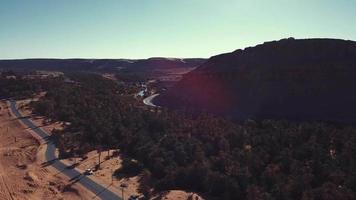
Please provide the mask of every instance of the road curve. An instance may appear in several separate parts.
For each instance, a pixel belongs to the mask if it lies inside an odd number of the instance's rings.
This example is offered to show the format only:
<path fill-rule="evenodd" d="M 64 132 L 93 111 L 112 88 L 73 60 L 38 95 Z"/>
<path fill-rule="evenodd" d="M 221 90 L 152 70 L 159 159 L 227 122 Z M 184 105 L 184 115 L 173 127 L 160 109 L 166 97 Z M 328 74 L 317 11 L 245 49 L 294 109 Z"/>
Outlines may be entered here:
<path fill-rule="evenodd" d="M 31 120 L 27 118 L 22 116 L 22 115 L 16 107 L 16 101 L 10 99 L 10 107 L 15 116 L 24 124 L 30 128 L 33 132 L 43 139 L 47 143 L 47 147 L 45 155 L 46 162 L 55 168 L 60 172 L 65 175 L 72 180 L 76 180 L 80 184 L 92 192 L 98 197 L 104 200 L 122 200 L 119 196 L 109 190 L 105 187 L 97 183 L 91 179 L 81 173 L 75 169 L 70 168 L 70 167 L 62 162 L 56 157 L 55 152 L 56 148 L 55 144 L 51 140 L 48 134 L 42 129 L 33 124 Z"/>
<path fill-rule="evenodd" d="M 160 107 L 158 106 L 153 104 L 152 100 L 160 94 L 154 94 L 150 96 L 144 99 L 143 98 L 143 103 L 146 105 L 154 107 Z"/>

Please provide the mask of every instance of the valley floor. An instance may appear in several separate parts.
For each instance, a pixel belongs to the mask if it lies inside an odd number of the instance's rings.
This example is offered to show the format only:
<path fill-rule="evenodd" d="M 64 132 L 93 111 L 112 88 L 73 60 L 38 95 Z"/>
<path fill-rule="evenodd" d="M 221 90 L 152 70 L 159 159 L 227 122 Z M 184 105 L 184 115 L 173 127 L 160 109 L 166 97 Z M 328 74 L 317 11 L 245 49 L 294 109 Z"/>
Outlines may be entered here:
<path fill-rule="evenodd" d="M 0 200 L 13 200 L 18 199 L 25 200 L 29 199 L 33 200 L 40 199 L 71 199 L 75 200 L 84 199 L 90 199 L 93 194 L 92 194 L 80 186 L 68 184 L 69 180 L 65 177 L 49 166 L 46 165 L 44 161 L 44 156 L 45 144 L 33 137 L 30 131 L 19 122 L 9 111 L 8 106 L 5 102 L 0 102 Z"/>
<path fill-rule="evenodd" d="M 46 144 L 26 127 L 18 121 L 10 111 L 6 102 L 0 102 L 0 200 L 12 200 L 19 199 L 24 200 L 51 199 L 55 200 L 64 199 L 76 200 L 83 199 L 97 199 L 96 195 L 79 185 L 74 183 L 66 177 L 45 162 L 45 156 Z M 126 198 L 133 194 L 139 194 L 140 175 L 131 177 L 125 177 L 118 180 L 116 178 L 112 183 L 112 174 L 114 170 L 120 168 L 122 160 L 121 156 L 111 156 L 114 152 L 120 150 L 110 150 L 108 160 L 106 151 L 102 153 L 101 169 L 95 172 L 92 177 L 98 183 L 106 187 L 110 190 L 121 196 L 121 191 L 119 187 L 122 183 L 129 185 L 124 193 Z M 27 107 L 30 100 L 18 101 L 18 108 L 24 116 L 30 116 L 35 125 L 40 127 L 48 133 L 51 133 L 54 129 L 58 130 L 63 128 L 63 123 L 46 123 L 46 119 L 39 117 L 32 117 L 31 110 Z M 96 151 L 92 151 L 87 154 L 88 159 L 82 160 L 79 158 L 69 158 L 62 161 L 70 165 L 76 162 L 78 170 L 84 172 L 85 169 L 92 168 L 98 163 L 98 155 Z M 193 193 L 176 190 L 168 191 L 155 195 L 152 199 L 157 200 L 163 199 L 168 200 L 179 199 L 184 200 L 192 198 L 202 200 L 202 198 Z"/>

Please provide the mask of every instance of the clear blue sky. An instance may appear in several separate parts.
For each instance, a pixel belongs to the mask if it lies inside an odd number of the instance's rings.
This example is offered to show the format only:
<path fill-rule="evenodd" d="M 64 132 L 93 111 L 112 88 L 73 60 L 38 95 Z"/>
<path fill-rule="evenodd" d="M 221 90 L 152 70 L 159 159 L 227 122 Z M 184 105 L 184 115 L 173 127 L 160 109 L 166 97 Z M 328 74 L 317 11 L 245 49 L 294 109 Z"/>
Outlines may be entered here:
<path fill-rule="evenodd" d="M 356 40 L 356 0 L 350 0 L 57 0 L 0 0 L 0 59 L 17 58 L 133 58 L 144 58 L 157 56 L 174 57 L 207 57 L 264 42 L 288 37 L 303 38 L 318 37 Z"/>

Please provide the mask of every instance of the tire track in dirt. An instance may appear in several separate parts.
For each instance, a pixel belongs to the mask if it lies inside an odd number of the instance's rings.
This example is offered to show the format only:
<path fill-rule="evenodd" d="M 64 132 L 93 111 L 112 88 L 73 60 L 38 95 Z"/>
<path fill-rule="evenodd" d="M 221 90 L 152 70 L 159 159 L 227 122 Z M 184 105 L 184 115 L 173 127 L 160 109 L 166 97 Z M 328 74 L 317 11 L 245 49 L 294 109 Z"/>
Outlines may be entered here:
<path fill-rule="evenodd" d="M 4 173 L 3 167 L 0 159 L 0 199 L 9 200 L 15 200 L 12 193 L 13 192 L 7 184 L 3 173 Z M 4 133 L 2 132 L 6 131 L 8 122 L 4 123 L 3 123 L 0 129 L 1 130 L 0 135 L 1 136 L 3 136 Z M 4 109 L 1 105 L 0 107 L 0 114 L 3 115 L 4 113 Z M 8 150 L 8 148 L 2 147 L 0 149 L 0 153 L 3 153 L 3 150 Z"/>
<path fill-rule="evenodd" d="M 10 190 L 10 188 L 6 183 L 6 181 L 3 174 L 2 175 L 3 169 L 1 162 L 0 165 L 0 178 L 1 182 L 0 187 L 2 191 L 4 191 L 5 198 L 3 199 L 8 200 L 15 200 L 15 199 L 12 194 L 13 192 L 14 191 Z"/>

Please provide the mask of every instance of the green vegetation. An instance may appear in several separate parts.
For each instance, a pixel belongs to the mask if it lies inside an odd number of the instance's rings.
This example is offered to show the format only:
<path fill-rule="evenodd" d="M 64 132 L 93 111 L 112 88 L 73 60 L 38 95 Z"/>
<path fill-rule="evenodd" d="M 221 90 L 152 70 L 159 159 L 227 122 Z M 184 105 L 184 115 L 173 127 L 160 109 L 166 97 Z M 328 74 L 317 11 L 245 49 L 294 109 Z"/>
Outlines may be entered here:
<path fill-rule="evenodd" d="M 136 171 L 142 169 L 151 176 L 151 182 L 157 190 L 178 189 L 194 190 L 224 199 L 246 199 L 250 200 L 267 199 L 281 200 L 290 199 L 316 200 L 321 199 L 354 199 L 356 191 L 356 127 L 315 122 L 309 123 L 267 120 L 257 122 L 252 120 L 239 123 L 235 123 L 219 118 L 204 114 L 197 116 L 192 116 L 186 113 L 177 113 L 160 109 L 152 112 L 139 108 L 134 98 L 126 94 L 124 87 L 95 75 L 76 75 L 70 78 L 77 84 L 62 84 L 50 89 L 40 101 L 33 104 L 36 114 L 47 115 L 50 119 L 71 122 L 66 130 L 57 134 L 58 144 L 63 151 L 62 156 L 69 153 L 82 154 L 94 149 L 120 148 L 126 155 L 136 159 L 138 164 L 128 159 L 124 161 L 129 167 L 124 168 L 125 173 L 129 173 L 132 167 Z"/>
<path fill-rule="evenodd" d="M 61 78 L 42 79 L 34 80 L 26 79 L 24 76 L 17 74 L 11 71 L 5 71 L 7 72 L 2 72 L 0 75 L 0 99 L 13 98 L 28 98 L 42 91 L 47 90 L 50 88 L 54 88 L 57 84 L 62 83 L 62 82 Z"/>

